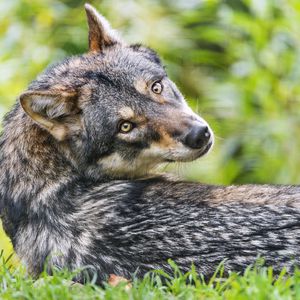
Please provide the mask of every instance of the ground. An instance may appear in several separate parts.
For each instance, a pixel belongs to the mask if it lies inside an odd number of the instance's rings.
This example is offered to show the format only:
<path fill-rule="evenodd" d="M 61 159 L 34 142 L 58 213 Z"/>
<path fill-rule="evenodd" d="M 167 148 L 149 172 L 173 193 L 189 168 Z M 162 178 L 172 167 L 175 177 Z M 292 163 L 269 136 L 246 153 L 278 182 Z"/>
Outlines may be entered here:
<path fill-rule="evenodd" d="M 224 269 L 221 264 L 210 281 L 205 283 L 202 277 L 196 273 L 195 269 L 192 267 L 190 272 L 183 274 L 180 272 L 174 263 L 170 261 L 175 273 L 172 277 L 163 274 L 163 272 L 157 271 L 150 273 L 142 280 L 133 280 L 132 286 L 129 290 L 125 282 L 117 286 L 113 287 L 107 284 L 102 287 L 98 287 L 91 282 L 85 285 L 71 284 L 72 273 L 60 271 L 54 273 L 53 277 L 43 273 L 37 282 L 24 274 L 25 270 L 20 267 L 9 270 L 9 262 L 3 262 L 3 266 L 0 270 L 0 299 L 22 299 L 27 300 L 36 299 L 40 300 L 47 299 L 76 299 L 80 300 L 89 299 L 114 299 L 118 300 L 129 299 L 186 299 L 190 300 L 195 299 L 240 299 L 244 300 L 249 299 L 300 299 L 300 271 L 296 270 L 294 274 L 289 275 L 283 270 L 279 276 L 274 276 L 271 268 L 258 266 L 250 267 L 242 274 L 231 273 L 227 278 L 223 276 Z M 161 278 L 165 278 L 167 280 L 162 284 Z"/>

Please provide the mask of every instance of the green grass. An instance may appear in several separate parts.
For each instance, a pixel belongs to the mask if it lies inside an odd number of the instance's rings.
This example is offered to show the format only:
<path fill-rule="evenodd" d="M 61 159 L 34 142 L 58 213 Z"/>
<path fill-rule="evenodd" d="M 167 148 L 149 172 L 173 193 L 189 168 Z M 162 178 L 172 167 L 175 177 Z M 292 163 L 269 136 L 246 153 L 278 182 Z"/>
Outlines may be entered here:
<path fill-rule="evenodd" d="M 284 269 L 279 276 L 274 276 L 272 268 L 268 268 L 259 266 L 250 267 L 241 275 L 232 272 L 228 277 L 223 276 L 224 269 L 222 265 L 216 270 L 215 274 L 209 282 L 205 283 L 201 275 L 198 275 L 193 266 L 188 273 L 182 274 L 173 262 L 170 261 L 174 271 L 174 276 L 169 276 L 160 271 L 156 271 L 145 276 L 143 280 L 133 280 L 132 288 L 128 291 L 125 287 L 125 283 L 116 287 L 112 287 L 106 284 L 104 288 L 99 287 L 90 282 L 84 286 L 78 285 L 70 286 L 70 280 L 74 274 L 62 271 L 55 272 L 53 276 L 49 276 L 45 273 L 43 273 L 37 283 L 27 275 L 22 266 L 10 271 L 8 262 L 3 262 L 3 266 L 0 269 L 0 299 L 81 299 L 114 299 L 118 300 L 127 299 L 243 299 L 256 299 L 300 299 L 300 271 L 296 270 L 293 274 L 288 276 Z M 162 284 L 162 278 L 166 280 Z"/>

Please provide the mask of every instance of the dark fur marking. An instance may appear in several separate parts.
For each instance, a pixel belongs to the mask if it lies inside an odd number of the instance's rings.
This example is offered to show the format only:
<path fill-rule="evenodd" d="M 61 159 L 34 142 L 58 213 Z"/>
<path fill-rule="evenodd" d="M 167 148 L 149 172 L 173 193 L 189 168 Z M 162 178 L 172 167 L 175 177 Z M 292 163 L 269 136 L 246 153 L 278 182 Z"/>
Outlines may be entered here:
<path fill-rule="evenodd" d="M 135 44 L 128 46 L 135 51 L 145 54 L 146 57 L 151 61 L 159 65 L 162 65 L 162 63 L 157 53 L 157 52 L 150 48 L 142 45 L 143 44 Z"/>
<path fill-rule="evenodd" d="M 83 77 L 89 80 L 93 80 L 99 83 L 106 85 L 116 86 L 113 80 L 112 80 L 107 76 L 104 74 L 100 72 L 90 71 L 86 71 L 83 75 Z"/>

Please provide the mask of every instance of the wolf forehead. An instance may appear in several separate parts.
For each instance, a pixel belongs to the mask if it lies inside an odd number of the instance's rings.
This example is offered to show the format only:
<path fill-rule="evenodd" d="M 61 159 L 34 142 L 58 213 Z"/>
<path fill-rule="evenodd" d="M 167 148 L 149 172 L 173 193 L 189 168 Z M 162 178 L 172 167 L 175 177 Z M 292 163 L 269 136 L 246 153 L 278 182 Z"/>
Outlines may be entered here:
<path fill-rule="evenodd" d="M 127 46 L 116 44 L 105 49 L 100 53 L 90 53 L 82 55 L 70 57 L 62 61 L 47 68 L 28 88 L 32 90 L 50 89 L 65 90 L 77 90 L 88 84 L 105 84 L 119 89 L 127 87 L 135 87 L 144 81 L 145 84 L 159 80 L 167 76 L 165 69 L 157 53 L 150 48 L 139 44 L 135 44 Z"/>

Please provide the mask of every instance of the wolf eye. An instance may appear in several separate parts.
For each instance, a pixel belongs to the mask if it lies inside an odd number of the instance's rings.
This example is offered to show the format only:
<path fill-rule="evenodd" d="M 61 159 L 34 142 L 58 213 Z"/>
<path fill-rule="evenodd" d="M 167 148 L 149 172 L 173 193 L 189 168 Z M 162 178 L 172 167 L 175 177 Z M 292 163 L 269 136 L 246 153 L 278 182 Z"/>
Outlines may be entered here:
<path fill-rule="evenodd" d="M 123 121 L 119 126 L 119 131 L 122 133 L 126 133 L 130 132 L 133 128 L 134 126 L 132 125 L 134 124 L 128 121 Z"/>
<path fill-rule="evenodd" d="M 159 82 L 158 81 L 154 83 L 153 84 L 151 87 L 152 92 L 156 93 L 157 94 L 161 94 L 161 93 L 163 89 L 163 85 Z"/>

